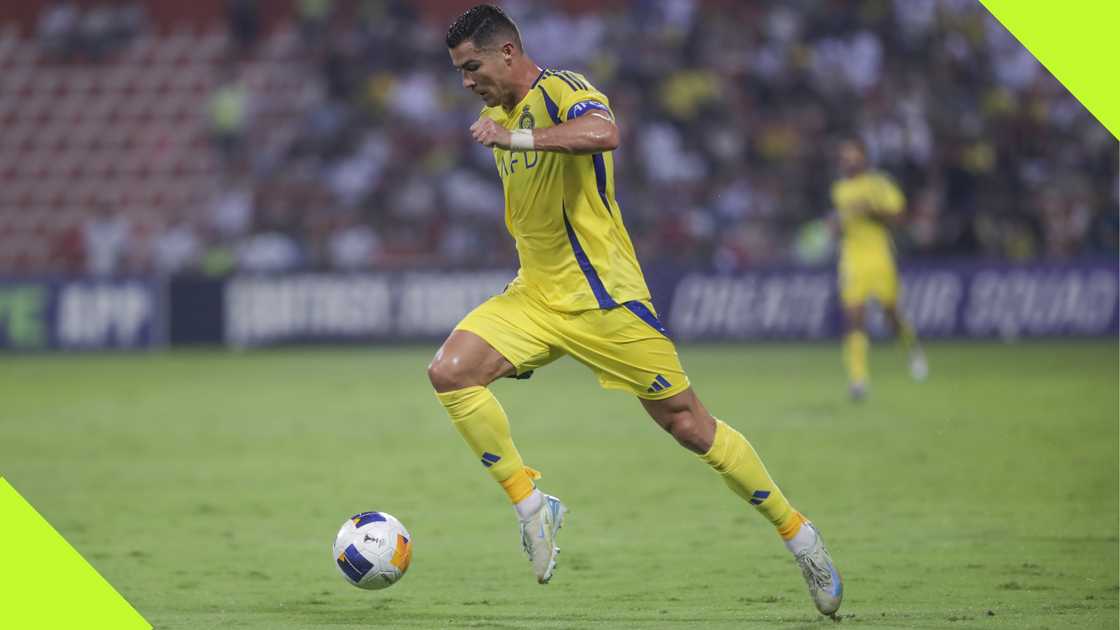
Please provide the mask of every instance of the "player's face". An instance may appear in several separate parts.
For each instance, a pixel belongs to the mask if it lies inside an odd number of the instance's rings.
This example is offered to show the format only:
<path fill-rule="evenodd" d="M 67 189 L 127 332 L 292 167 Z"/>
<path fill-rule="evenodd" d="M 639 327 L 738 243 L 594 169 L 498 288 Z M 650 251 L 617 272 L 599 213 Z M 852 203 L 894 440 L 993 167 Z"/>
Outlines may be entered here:
<path fill-rule="evenodd" d="M 461 72 L 463 86 L 477 95 L 489 106 L 495 106 L 503 102 L 507 90 L 505 86 L 511 70 L 506 55 L 501 48 L 477 48 L 473 41 L 467 40 L 449 51 L 453 65 Z"/>
<path fill-rule="evenodd" d="M 846 176 L 851 176 L 858 173 L 864 169 L 865 165 L 865 159 L 862 148 L 852 142 L 845 142 L 838 148 L 838 161 L 841 172 Z"/>

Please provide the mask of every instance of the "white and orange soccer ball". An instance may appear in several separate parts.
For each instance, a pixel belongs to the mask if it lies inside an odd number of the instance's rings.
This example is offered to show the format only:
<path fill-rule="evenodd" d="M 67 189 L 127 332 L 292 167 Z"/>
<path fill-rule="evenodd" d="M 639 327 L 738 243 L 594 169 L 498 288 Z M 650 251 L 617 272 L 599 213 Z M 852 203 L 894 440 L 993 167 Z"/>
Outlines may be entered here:
<path fill-rule="evenodd" d="M 333 555 L 337 565 L 344 578 L 353 585 L 364 589 L 375 590 L 387 588 L 401 579 L 409 567 L 412 550 L 412 538 L 408 531 L 398 519 L 385 512 L 363 512 L 348 519 L 340 528 L 333 546 Z"/>

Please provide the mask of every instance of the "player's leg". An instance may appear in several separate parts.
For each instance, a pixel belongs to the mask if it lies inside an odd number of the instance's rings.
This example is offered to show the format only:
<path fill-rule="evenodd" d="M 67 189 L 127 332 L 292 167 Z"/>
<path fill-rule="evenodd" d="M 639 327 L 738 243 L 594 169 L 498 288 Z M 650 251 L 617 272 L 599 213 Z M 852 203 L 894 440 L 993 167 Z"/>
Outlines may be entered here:
<path fill-rule="evenodd" d="M 904 317 L 895 304 L 884 305 L 884 312 L 893 331 L 902 342 L 908 354 L 910 374 L 915 381 L 923 381 L 928 377 L 929 369 L 925 354 L 915 330 L 908 320 Z"/>
<path fill-rule="evenodd" d="M 501 484 L 515 505 L 529 497 L 533 492 L 532 474 L 524 465 L 521 455 L 513 443 L 508 418 L 503 409 L 488 387 L 495 379 L 515 374 L 515 366 L 476 333 L 456 329 L 447 339 L 437 352 L 428 368 L 428 376 L 438 398 L 450 417 L 453 424 L 493 478 Z"/>
<path fill-rule="evenodd" d="M 487 386 L 498 378 L 526 373 L 558 357 L 536 331 L 515 295 L 503 294 L 488 301 L 474 310 L 459 324 L 438 351 L 428 369 L 429 378 L 454 425 L 481 463 L 506 492 L 517 511 L 521 526 L 522 543 L 540 583 L 547 583 L 551 577 L 559 550 L 555 543 L 565 510 L 560 501 L 539 491 L 533 482 L 541 475 L 525 465 L 512 439 L 509 421 L 502 407 Z"/>
<path fill-rule="evenodd" d="M 742 435 L 710 414 L 694 392 L 684 372 L 674 345 L 649 303 L 628 301 L 622 308 L 584 313 L 574 320 L 565 320 L 560 338 L 565 350 L 574 358 L 595 370 L 603 387 L 629 392 L 637 396 L 651 417 L 683 446 L 696 453 L 719 473 L 732 490 L 760 512 L 773 524 L 797 558 L 817 607 L 825 614 L 833 614 L 840 604 L 840 581 L 814 528 L 789 503 L 772 479 L 755 451 Z"/>
<path fill-rule="evenodd" d="M 838 275 L 841 304 L 844 316 L 844 329 L 842 347 L 843 361 L 848 381 L 849 393 L 853 400 L 862 400 L 866 395 L 869 377 L 868 362 L 869 340 L 866 330 L 864 318 L 864 306 L 869 296 L 869 284 L 873 276 L 873 269 L 849 259 L 842 259 Z"/>
<path fill-rule="evenodd" d="M 882 306 L 889 326 L 893 332 L 903 344 L 904 348 L 908 351 L 918 344 L 917 335 L 911 324 L 899 310 L 896 304 L 883 304 Z"/>
<path fill-rule="evenodd" d="M 456 328 L 447 338 L 438 350 L 428 368 L 428 376 L 437 394 L 475 386 L 486 386 L 498 378 L 515 374 L 514 365 L 476 334 Z"/>
<path fill-rule="evenodd" d="M 566 351 L 574 358 L 595 370 L 603 387 L 634 393 L 652 418 L 683 446 L 698 454 L 721 473 L 733 490 L 765 514 L 783 534 L 793 535 L 800 526 L 800 519 L 770 478 L 754 450 L 738 432 L 712 417 L 693 391 L 681 365 L 675 346 L 648 303 L 628 302 L 623 308 L 585 313 L 565 327 L 562 336 Z"/>
<path fill-rule="evenodd" d="M 792 506 L 773 480 L 755 450 L 742 434 L 710 414 L 691 388 L 666 398 L 654 400 L 638 397 L 643 406 L 652 418 L 684 447 L 700 455 L 701 459 L 719 473 L 727 486 L 771 522 L 800 566 L 814 603 L 822 614 L 831 615 L 838 611 L 842 598 L 842 581 L 816 528 Z"/>
<path fill-rule="evenodd" d="M 796 534 L 804 520 L 790 504 L 773 481 L 756 452 L 742 434 L 711 415 L 695 394 L 690 388 L 664 399 L 654 400 L 639 397 L 641 404 L 658 425 L 673 436 L 681 445 L 697 454 L 720 474 L 727 485 L 737 494 L 752 505 L 774 525 L 783 539 L 788 540 Z"/>
<path fill-rule="evenodd" d="M 843 357 L 849 385 L 849 393 L 853 400 L 862 400 L 866 395 L 869 377 L 868 356 L 870 343 L 865 324 L 865 308 L 863 303 L 852 300 L 844 305 L 845 330 L 843 344 Z"/>
<path fill-rule="evenodd" d="M 885 284 L 880 291 L 879 300 L 882 305 L 888 322 L 894 333 L 901 341 L 909 356 L 909 367 L 912 378 L 918 381 L 923 381 L 928 375 L 928 364 L 923 350 L 914 328 L 905 317 L 898 307 L 898 301 L 900 289 L 897 273 L 892 263 L 885 279 Z"/>

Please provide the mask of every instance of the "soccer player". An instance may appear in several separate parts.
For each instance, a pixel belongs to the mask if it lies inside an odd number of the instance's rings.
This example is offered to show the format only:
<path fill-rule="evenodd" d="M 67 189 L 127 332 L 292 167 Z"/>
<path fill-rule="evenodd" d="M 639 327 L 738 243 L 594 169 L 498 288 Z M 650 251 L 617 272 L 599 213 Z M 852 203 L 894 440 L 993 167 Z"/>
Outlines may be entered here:
<path fill-rule="evenodd" d="M 467 11 L 452 24 L 445 39 L 453 65 L 461 74 L 463 87 L 477 94 L 486 105 L 469 131 L 475 140 L 492 150 L 504 191 L 506 224 L 515 241 L 521 265 L 516 278 L 504 290 L 465 316 L 439 349 L 428 369 L 430 381 L 455 426 L 486 470 L 506 491 L 520 519 L 522 544 L 540 584 L 551 579 L 558 550 L 556 539 L 567 510 L 562 501 L 535 488 L 539 473 L 526 466 L 512 440 L 509 420 L 487 385 L 503 376 L 523 377 L 567 354 L 594 370 L 602 386 L 634 394 L 654 421 L 718 472 L 730 488 L 771 522 L 795 558 L 820 613 L 835 615 L 843 598 L 840 578 L 816 528 L 783 496 L 749 442 L 735 429 L 710 415 L 691 387 L 674 346 L 657 316 L 615 198 L 612 152 L 620 142 L 609 100 L 580 73 L 540 68 L 525 52 L 516 25 L 498 8 L 483 4 Z"/>
<path fill-rule="evenodd" d="M 904 211 L 905 196 L 886 174 L 869 169 L 865 148 L 859 140 L 845 139 L 837 147 L 837 161 L 843 177 L 832 185 L 831 195 L 842 235 L 838 268 L 838 278 L 846 325 L 843 349 L 851 399 L 858 401 L 866 397 L 869 379 L 868 360 L 869 339 L 866 331 L 864 314 L 866 302 L 873 297 L 881 305 L 892 328 L 909 352 L 911 376 L 916 380 L 924 380 L 928 373 L 928 365 L 914 329 L 898 310 L 899 284 L 889 227 L 899 221 Z"/>

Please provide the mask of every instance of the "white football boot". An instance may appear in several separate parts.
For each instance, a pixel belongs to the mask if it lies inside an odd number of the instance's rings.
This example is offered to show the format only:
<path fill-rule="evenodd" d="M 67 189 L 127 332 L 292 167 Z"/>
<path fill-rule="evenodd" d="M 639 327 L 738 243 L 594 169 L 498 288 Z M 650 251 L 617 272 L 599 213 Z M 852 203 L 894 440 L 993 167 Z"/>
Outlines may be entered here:
<path fill-rule="evenodd" d="M 811 522 L 804 522 L 802 529 L 808 528 L 812 538 L 794 554 L 816 608 L 822 615 L 833 616 L 839 610 L 843 595 L 841 576 L 836 569 L 820 535 Z"/>
<path fill-rule="evenodd" d="M 562 525 L 567 508 L 558 498 L 545 494 L 541 508 L 527 520 L 521 522 L 522 546 L 530 561 L 539 584 L 547 584 L 551 578 L 556 564 L 559 548 L 556 543 L 557 534 Z"/>

